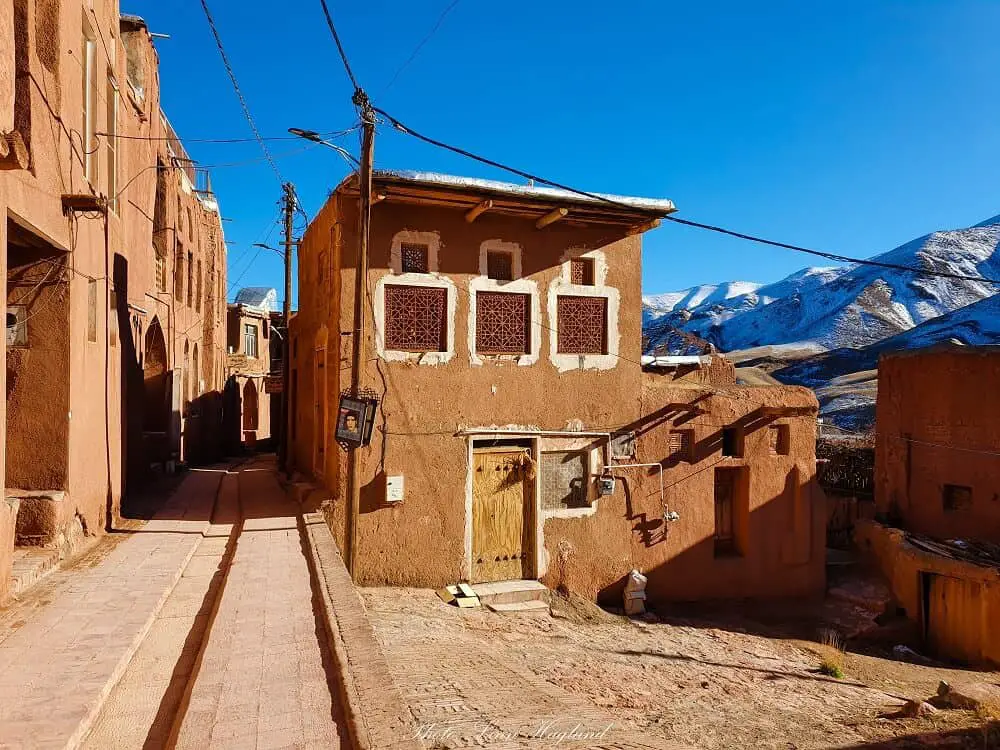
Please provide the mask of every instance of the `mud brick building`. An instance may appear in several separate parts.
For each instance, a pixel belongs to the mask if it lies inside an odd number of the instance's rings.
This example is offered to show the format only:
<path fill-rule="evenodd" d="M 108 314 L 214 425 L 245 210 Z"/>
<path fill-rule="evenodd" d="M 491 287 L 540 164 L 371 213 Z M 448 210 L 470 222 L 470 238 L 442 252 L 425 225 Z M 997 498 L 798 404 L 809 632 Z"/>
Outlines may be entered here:
<path fill-rule="evenodd" d="M 374 322 L 362 347 L 362 383 L 380 398 L 372 445 L 359 450 L 362 478 L 357 577 L 363 583 L 438 586 L 459 581 L 533 580 L 620 602 L 622 579 L 635 567 L 649 575 L 650 597 L 664 599 L 793 595 L 820 592 L 824 582 L 824 509 L 816 499 L 814 439 L 817 402 L 809 390 L 789 387 L 747 388 L 736 386 L 732 366 L 716 357 L 681 364 L 652 360 L 644 373 L 641 348 L 641 235 L 674 209 L 671 201 L 616 197 L 609 202 L 551 189 L 432 174 L 376 172 L 367 297 Z M 292 321 L 292 453 L 297 471 L 311 476 L 331 497 L 328 521 L 343 545 L 348 483 L 346 454 L 335 441 L 339 394 L 350 387 L 358 212 L 357 184 L 350 178 L 340 185 L 306 232 L 300 248 L 299 311 Z"/>
<path fill-rule="evenodd" d="M 928 647 L 937 655 L 967 662 L 1000 664 L 1000 635 L 993 624 L 1000 615 L 1000 455 L 1000 395 L 992 385 L 1000 381 L 1000 349 L 993 347 L 944 346 L 883 356 L 879 363 L 879 389 L 876 413 L 875 501 L 882 523 L 870 522 L 857 529 L 857 543 L 876 557 L 906 615 L 918 622 Z"/>
<path fill-rule="evenodd" d="M 240 289 L 235 301 L 227 307 L 227 370 L 229 377 L 227 384 L 227 414 L 231 414 L 232 422 L 227 424 L 230 440 L 251 449 L 272 438 L 272 398 L 266 387 L 266 383 L 273 370 L 271 356 L 274 349 L 272 332 L 274 320 L 273 311 L 277 304 L 276 289 L 255 287 Z"/>
<path fill-rule="evenodd" d="M 195 169 L 161 110 L 156 51 L 143 19 L 119 16 L 118 3 L 47 0 L 0 0 L 0 256 L 7 281 L 5 304 L 7 318 L 3 466 L 6 501 L 0 504 L 0 600 L 6 595 L 15 542 L 67 552 L 81 535 L 99 533 L 120 516 L 123 498 L 153 471 L 168 469 L 173 463 L 211 458 L 217 443 L 225 349 L 225 247 L 218 209 L 205 174 Z"/>

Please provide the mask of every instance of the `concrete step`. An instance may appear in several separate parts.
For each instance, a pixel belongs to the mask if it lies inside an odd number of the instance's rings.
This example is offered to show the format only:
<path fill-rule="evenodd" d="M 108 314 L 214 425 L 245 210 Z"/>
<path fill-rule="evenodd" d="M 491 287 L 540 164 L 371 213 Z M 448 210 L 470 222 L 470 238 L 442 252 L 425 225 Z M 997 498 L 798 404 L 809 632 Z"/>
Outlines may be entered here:
<path fill-rule="evenodd" d="M 548 603 L 549 589 L 536 580 L 509 580 L 504 581 L 474 584 L 472 588 L 483 605 L 504 604 L 531 601 L 539 601 Z"/>
<path fill-rule="evenodd" d="M 10 596 L 17 597 L 59 566 L 59 552 L 54 549 L 47 549 L 36 547 L 23 548 L 19 547 L 14 549 L 11 579 Z"/>
<path fill-rule="evenodd" d="M 506 603 L 493 603 L 486 605 L 490 610 L 499 613 L 549 613 L 549 604 L 541 600 L 530 600 Z"/>

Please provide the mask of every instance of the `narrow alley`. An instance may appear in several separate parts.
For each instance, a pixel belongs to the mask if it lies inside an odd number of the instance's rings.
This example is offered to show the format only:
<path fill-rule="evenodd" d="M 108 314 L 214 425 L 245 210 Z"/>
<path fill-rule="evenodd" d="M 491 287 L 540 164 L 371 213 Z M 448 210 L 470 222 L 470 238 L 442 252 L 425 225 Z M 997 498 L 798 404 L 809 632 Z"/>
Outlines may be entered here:
<path fill-rule="evenodd" d="M 346 741 L 323 617 L 313 587 L 300 528 L 300 511 L 279 486 L 272 458 L 266 457 L 239 464 L 192 471 L 157 514 L 136 530 L 112 535 L 79 562 L 51 575 L 5 613 L 0 630 L 0 747 L 139 747 L 220 748 L 337 747 Z"/>

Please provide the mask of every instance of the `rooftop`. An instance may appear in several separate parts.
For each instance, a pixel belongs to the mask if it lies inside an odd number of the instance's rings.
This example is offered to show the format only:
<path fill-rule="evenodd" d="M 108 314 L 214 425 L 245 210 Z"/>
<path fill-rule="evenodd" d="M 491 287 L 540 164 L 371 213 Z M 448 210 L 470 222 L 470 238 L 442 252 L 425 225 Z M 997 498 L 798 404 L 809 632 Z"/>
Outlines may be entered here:
<path fill-rule="evenodd" d="M 449 207 L 466 211 L 466 219 L 471 222 L 483 214 L 504 214 L 536 219 L 539 229 L 559 221 L 569 224 L 608 224 L 628 227 L 636 231 L 643 231 L 657 226 L 660 219 L 677 210 L 670 199 L 656 199 L 598 193 L 581 194 L 557 188 L 427 172 L 387 170 L 375 170 L 374 175 L 375 202 L 388 202 Z M 357 192 L 357 178 L 353 175 L 340 184 L 339 191 Z"/>

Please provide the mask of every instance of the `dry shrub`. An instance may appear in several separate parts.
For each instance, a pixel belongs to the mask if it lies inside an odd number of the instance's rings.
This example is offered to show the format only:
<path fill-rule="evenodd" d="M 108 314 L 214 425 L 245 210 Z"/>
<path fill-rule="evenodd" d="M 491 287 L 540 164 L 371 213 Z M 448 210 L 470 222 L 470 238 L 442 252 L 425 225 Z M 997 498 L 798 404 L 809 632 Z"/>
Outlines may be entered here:
<path fill-rule="evenodd" d="M 819 673 L 841 680 L 844 676 L 844 664 L 845 660 L 844 647 L 844 639 L 838 631 L 831 629 L 822 629 L 819 635 L 819 641 L 822 647 L 820 652 L 821 658 L 819 669 Z"/>

